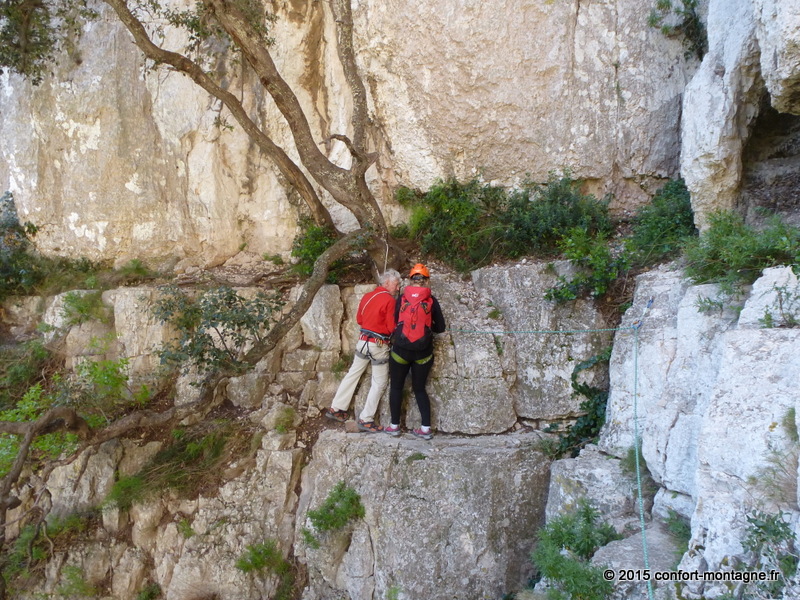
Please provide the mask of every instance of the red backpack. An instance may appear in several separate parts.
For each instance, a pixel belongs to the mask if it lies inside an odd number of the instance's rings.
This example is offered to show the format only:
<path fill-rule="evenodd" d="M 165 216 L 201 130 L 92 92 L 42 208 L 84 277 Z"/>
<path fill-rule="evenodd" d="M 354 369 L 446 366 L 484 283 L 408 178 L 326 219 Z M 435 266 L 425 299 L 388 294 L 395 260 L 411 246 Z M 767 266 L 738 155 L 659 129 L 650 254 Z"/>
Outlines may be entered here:
<path fill-rule="evenodd" d="M 425 287 L 407 286 L 400 300 L 400 307 L 397 324 L 395 344 L 401 347 L 411 349 L 423 349 L 428 345 L 431 335 L 432 313 L 433 302 L 430 289 Z"/>

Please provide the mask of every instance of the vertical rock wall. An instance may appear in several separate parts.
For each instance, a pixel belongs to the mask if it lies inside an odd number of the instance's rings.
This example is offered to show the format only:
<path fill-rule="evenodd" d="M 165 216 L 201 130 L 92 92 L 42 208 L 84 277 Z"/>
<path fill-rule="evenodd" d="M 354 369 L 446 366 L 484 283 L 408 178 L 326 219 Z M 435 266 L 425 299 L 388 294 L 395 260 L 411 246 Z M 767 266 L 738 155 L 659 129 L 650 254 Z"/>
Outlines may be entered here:
<path fill-rule="evenodd" d="M 569 167 L 598 194 L 615 193 L 614 209 L 627 210 L 645 200 L 659 181 L 677 175 L 681 95 L 693 66 L 684 61 L 679 41 L 668 39 L 646 24 L 647 13 L 636 0 L 605 0 L 598 2 L 535 2 L 511 0 L 489 4 L 451 0 L 371 0 L 353 3 L 357 60 L 369 94 L 373 123 L 373 141 L 380 158 L 368 177 L 391 222 L 405 219 L 404 211 L 391 200 L 397 184 L 426 190 L 437 178 L 478 176 L 510 186 L 528 177 L 543 182 L 549 171 Z M 248 252 L 287 255 L 296 230 L 297 198 L 238 128 L 219 106 L 179 74 L 147 68 L 109 10 L 101 9 L 101 19 L 85 26 L 79 56 L 64 57 L 52 76 L 35 89 L 18 77 L 3 75 L 0 97 L 0 189 L 13 191 L 21 218 L 41 227 L 36 241 L 45 252 L 125 263 L 132 258 L 181 261 L 178 266 L 220 264 L 246 246 Z M 348 134 L 351 102 L 336 54 L 334 26 L 327 3 L 275 2 L 268 7 L 276 13 L 274 59 L 296 90 L 321 144 L 331 133 Z M 210 67 L 272 136 L 294 156 L 293 146 L 285 123 L 249 72 L 224 52 Z M 338 164 L 350 160 L 342 142 L 324 142 L 324 150 Z M 336 219 L 346 226 L 353 218 L 343 208 L 331 207 Z M 185 41 L 168 31 L 167 44 L 179 50 Z"/>
<path fill-rule="evenodd" d="M 761 178 L 759 185 L 751 186 L 741 195 L 745 165 L 745 148 L 758 123 L 756 119 L 768 104 L 776 111 L 788 115 L 800 115 L 800 50 L 796 44 L 800 12 L 796 2 L 782 2 L 775 0 L 710 0 L 707 21 L 709 49 L 698 70 L 686 88 L 683 104 L 683 127 L 681 137 L 681 172 L 691 193 L 696 223 L 701 228 L 708 226 L 708 214 L 716 210 L 737 208 L 743 199 L 750 208 L 766 193 L 772 196 L 768 207 L 780 209 L 796 195 L 797 184 L 790 184 L 791 177 L 780 171 Z M 790 143 L 776 154 L 795 156 Z"/>

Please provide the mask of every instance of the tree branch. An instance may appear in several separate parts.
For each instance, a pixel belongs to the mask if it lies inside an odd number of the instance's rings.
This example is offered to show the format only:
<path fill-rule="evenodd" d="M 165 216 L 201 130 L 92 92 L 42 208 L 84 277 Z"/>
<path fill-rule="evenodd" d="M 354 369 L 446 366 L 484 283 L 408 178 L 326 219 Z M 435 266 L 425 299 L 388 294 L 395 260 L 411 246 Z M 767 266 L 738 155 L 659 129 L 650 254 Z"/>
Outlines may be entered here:
<path fill-rule="evenodd" d="M 163 49 L 153 42 L 142 24 L 131 11 L 124 0 L 102 0 L 115 11 L 118 17 L 134 38 L 134 42 L 146 57 L 158 64 L 166 64 L 189 77 L 198 85 L 223 103 L 251 139 L 257 144 L 261 151 L 273 160 L 281 173 L 299 193 L 308 206 L 317 224 L 326 225 L 335 230 L 331 216 L 319 199 L 313 187 L 301 170 L 288 156 L 285 151 L 274 143 L 255 123 L 247 114 L 239 100 L 232 94 L 218 85 L 204 72 L 200 66 L 181 54 Z"/>

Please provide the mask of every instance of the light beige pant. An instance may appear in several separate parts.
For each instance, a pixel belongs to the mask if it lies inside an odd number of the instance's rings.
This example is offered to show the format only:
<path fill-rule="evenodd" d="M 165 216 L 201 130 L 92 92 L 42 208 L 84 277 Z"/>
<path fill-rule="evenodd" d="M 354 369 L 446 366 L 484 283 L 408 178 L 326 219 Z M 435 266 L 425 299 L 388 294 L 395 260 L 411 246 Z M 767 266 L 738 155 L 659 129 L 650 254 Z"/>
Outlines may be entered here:
<path fill-rule="evenodd" d="M 389 375 L 389 369 L 388 362 L 390 350 L 388 344 L 380 344 L 359 340 L 356 346 L 356 352 L 351 367 L 341 382 L 331 405 L 334 410 L 348 410 L 357 386 L 368 365 L 372 362 L 371 381 L 370 388 L 365 405 L 359 417 L 361 421 L 369 422 L 373 421 L 380 400 L 384 393 L 388 383 Z"/>

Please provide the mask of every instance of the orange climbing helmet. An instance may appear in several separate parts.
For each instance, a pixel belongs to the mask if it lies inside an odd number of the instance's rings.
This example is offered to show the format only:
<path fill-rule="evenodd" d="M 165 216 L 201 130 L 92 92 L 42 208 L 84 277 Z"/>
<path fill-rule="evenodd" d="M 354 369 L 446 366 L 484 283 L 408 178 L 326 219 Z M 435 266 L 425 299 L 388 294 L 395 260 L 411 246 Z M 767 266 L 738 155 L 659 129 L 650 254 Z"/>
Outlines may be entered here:
<path fill-rule="evenodd" d="M 430 276 L 429 270 L 422 263 L 417 263 L 410 269 L 409 277 L 413 279 L 417 275 L 421 275 L 425 278 L 429 278 Z"/>

